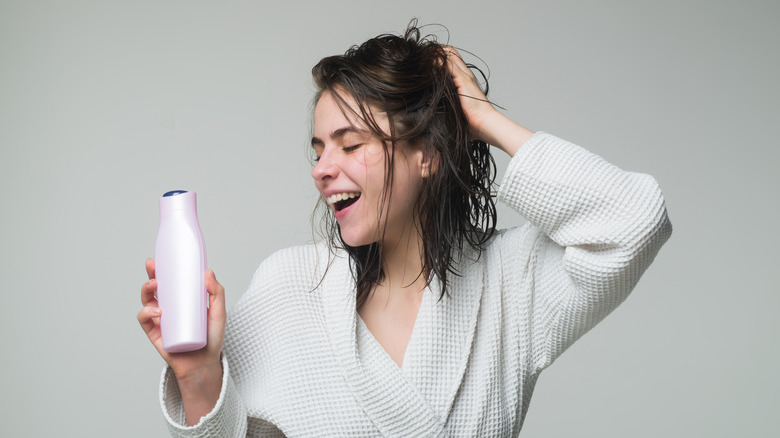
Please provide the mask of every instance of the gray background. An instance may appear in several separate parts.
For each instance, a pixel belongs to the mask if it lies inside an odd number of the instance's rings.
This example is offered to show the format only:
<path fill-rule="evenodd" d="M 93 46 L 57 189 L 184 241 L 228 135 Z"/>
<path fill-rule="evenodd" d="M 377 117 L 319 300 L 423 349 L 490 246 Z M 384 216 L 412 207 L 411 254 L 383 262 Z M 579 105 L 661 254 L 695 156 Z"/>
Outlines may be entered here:
<path fill-rule="evenodd" d="M 524 427 L 523 436 L 676 437 L 778 436 L 778 325 L 777 136 L 780 110 L 777 1 L 562 1 L 447 2 L 397 1 L 211 2 L 191 1 L 0 1 L 0 239 L 2 359 L 0 363 L 0 436 L 165 436 L 165 425 L 156 400 L 162 362 L 135 321 L 145 258 L 152 256 L 157 224 L 157 197 L 167 190 L 181 188 L 197 191 L 210 264 L 227 290 L 229 307 L 241 296 L 258 264 L 276 249 L 311 241 L 310 212 L 316 200 L 307 154 L 312 88 L 309 71 L 316 61 L 384 31 L 400 32 L 411 17 L 448 26 L 453 44 L 478 54 L 491 69 L 492 98 L 507 109 L 507 115 L 532 129 L 548 131 L 583 145 L 624 169 L 654 174 L 663 189 L 676 232 L 627 302 L 579 342 L 542 375 Z M 513 226 L 523 220 L 503 208 L 500 226 Z"/>

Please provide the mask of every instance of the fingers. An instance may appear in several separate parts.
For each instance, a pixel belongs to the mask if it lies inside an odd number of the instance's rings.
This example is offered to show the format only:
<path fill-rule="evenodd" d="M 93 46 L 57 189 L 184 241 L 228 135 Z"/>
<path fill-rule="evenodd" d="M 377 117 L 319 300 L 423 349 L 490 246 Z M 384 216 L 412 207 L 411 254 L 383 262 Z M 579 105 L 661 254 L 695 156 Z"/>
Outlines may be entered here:
<path fill-rule="evenodd" d="M 155 260 L 150 258 L 146 260 L 145 266 L 149 280 L 143 284 L 141 290 L 141 302 L 144 307 L 137 313 L 137 320 L 148 337 L 158 350 L 161 350 L 161 334 L 159 326 L 159 318 L 162 313 L 156 298 L 157 282 L 155 278 Z"/>
<path fill-rule="evenodd" d="M 465 66 L 465 64 L 462 59 L 461 55 L 459 53 L 454 47 L 450 46 L 445 46 L 444 49 L 448 57 L 448 61 L 451 63 L 455 63 L 459 61 L 461 63 Z"/>
<path fill-rule="evenodd" d="M 143 306 L 150 306 L 157 307 L 158 305 L 157 299 L 155 295 L 157 290 L 157 279 L 152 279 L 142 285 L 141 292 L 141 302 Z"/>
<path fill-rule="evenodd" d="M 445 50 L 447 54 L 447 68 L 457 89 L 457 92 L 462 96 L 483 100 L 486 99 L 484 92 L 480 86 L 476 77 L 457 51 L 450 46 L 446 46 Z M 473 104 L 473 102 L 462 102 L 465 104 Z"/>
<path fill-rule="evenodd" d="M 159 321 L 159 316 L 161 315 L 161 311 L 158 307 L 146 306 L 141 309 L 137 315 L 138 322 L 141 326 L 146 334 L 151 337 L 150 333 L 157 325 Z"/>
<path fill-rule="evenodd" d="M 155 260 L 151 258 L 147 259 L 145 264 L 148 277 L 150 280 L 155 278 Z"/>
<path fill-rule="evenodd" d="M 445 46 L 445 50 L 448 56 L 448 68 L 450 72 L 453 76 L 459 76 L 466 75 L 470 77 L 474 76 L 457 50 L 450 46 Z"/>
<path fill-rule="evenodd" d="M 157 307 L 157 300 L 155 295 L 157 288 L 157 282 L 155 278 L 155 263 L 154 259 L 150 258 L 146 260 L 145 265 L 149 281 L 142 285 L 141 294 L 141 299 L 142 305 Z"/>
<path fill-rule="evenodd" d="M 223 286 L 216 280 L 216 276 L 212 270 L 208 270 L 205 275 L 206 288 L 209 294 L 208 325 L 208 341 L 206 349 L 215 354 L 217 358 L 221 352 L 225 329 L 226 320 L 225 299 L 225 291 Z"/>
<path fill-rule="evenodd" d="M 224 299 L 224 288 L 216 279 L 215 272 L 210 269 L 205 272 L 205 280 L 206 288 L 210 296 L 215 297 L 220 297 Z"/>
<path fill-rule="evenodd" d="M 460 59 L 461 57 L 459 53 L 454 47 L 449 45 L 448 45 L 443 46 L 443 47 L 448 56 L 454 56 Z"/>
<path fill-rule="evenodd" d="M 215 273 L 209 269 L 205 275 L 205 280 L 206 288 L 209 294 L 209 314 L 210 318 L 215 318 L 220 321 L 224 321 L 226 318 L 225 305 L 225 289 L 216 279 Z"/>

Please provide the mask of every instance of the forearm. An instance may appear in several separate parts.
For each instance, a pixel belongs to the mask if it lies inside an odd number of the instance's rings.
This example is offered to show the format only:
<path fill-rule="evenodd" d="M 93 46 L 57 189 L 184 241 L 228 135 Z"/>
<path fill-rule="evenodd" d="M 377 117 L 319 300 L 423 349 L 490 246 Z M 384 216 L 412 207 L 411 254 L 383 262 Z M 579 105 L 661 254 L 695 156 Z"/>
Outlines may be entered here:
<path fill-rule="evenodd" d="M 502 150 L 512 157 L 513 157 L 522 144 L 533 135 L 533 132 L 522 126 L 514 122 L 498 111 L 491 111 L 481 122 L 478 130 L 478 138 L 493 146 Z"/>
<path fill-rule="evenodd" d="M 176 376 L 181 395 L 187 426 L 191 426 L 197 424 L 201 418 L 213 410 L 219 398 L 222 385 L 223 370 L 221 362 L 206 369 L 200 369 L 193 371 L 181 376 Z"/>
<path fill-rule="evenodd" d="M 193 375 L 181 378 L 181 383 L 177 378 L 172 368 L 166 367 L 163 372 L 160 388 L 160 402 L 171 436 L 176 438 L 213 437 L 237 438 L 246 436 L 247 414 L 243 401 L 234 383 L 230 377 L 230 364 L 223 356 L 221 365 L 222 375 L 218 377 L 221 384 L 220 392 L 215 403 L 205 397 L 199 397 L 201 401 L 192 403 L 196 396 L 196 392 L 190 388 L 196 385 L 196 380 Z M 205 389 L 211 385 L 205 377 L 202 381 Z M 186 387 L 186 390 L 180 387 L 180 383 Z"/>

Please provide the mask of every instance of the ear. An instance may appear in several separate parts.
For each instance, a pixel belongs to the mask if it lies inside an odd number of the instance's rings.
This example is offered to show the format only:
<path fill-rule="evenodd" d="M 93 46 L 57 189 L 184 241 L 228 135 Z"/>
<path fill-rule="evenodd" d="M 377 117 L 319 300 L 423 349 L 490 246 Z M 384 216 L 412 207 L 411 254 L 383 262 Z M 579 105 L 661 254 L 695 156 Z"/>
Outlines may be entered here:
<path fill-rule="evenodd" d="M 417 155 L 418 159 L 418 166 L 422 178 L 427 178 L 437 171 L 438 164 L 437 166 L 438 161 L 434 153 L 426 153 L 422 147 L 419 147 Z"/>

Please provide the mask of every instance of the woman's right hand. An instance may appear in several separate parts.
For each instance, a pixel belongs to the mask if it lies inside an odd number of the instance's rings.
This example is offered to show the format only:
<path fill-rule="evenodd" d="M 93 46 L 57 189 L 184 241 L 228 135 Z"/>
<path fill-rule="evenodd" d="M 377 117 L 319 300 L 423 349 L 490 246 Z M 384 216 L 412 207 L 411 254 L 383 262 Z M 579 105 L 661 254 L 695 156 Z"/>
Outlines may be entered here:
<path fill-rule="evenodd" d="M 155 261 L 149 258 L 145 263 L 149 281 L 143 284 L 141 290 L 141 301 L 144 307 L 139 311 L 137 318 L 142 328 L 159 353 L 172 369 L 177 379 L 183 400 L 188 423 L 196 423 L 199 418 L 209 412 L 218 400 L 222 384 L 222 371 L 221 355 L 224 336 L 226 317 L 224 287 L 216 280 L 213 270 L 208 270 L 205 275 L 205 283 L 209 298 L 209 305 L 207 321 L 207 345 L 203 348 L 195 351 L 178 353 L 170 353 L 163 350 L 160 322 L 161 311 L 156 297 L 157 283 L 155 276 Z"/>

